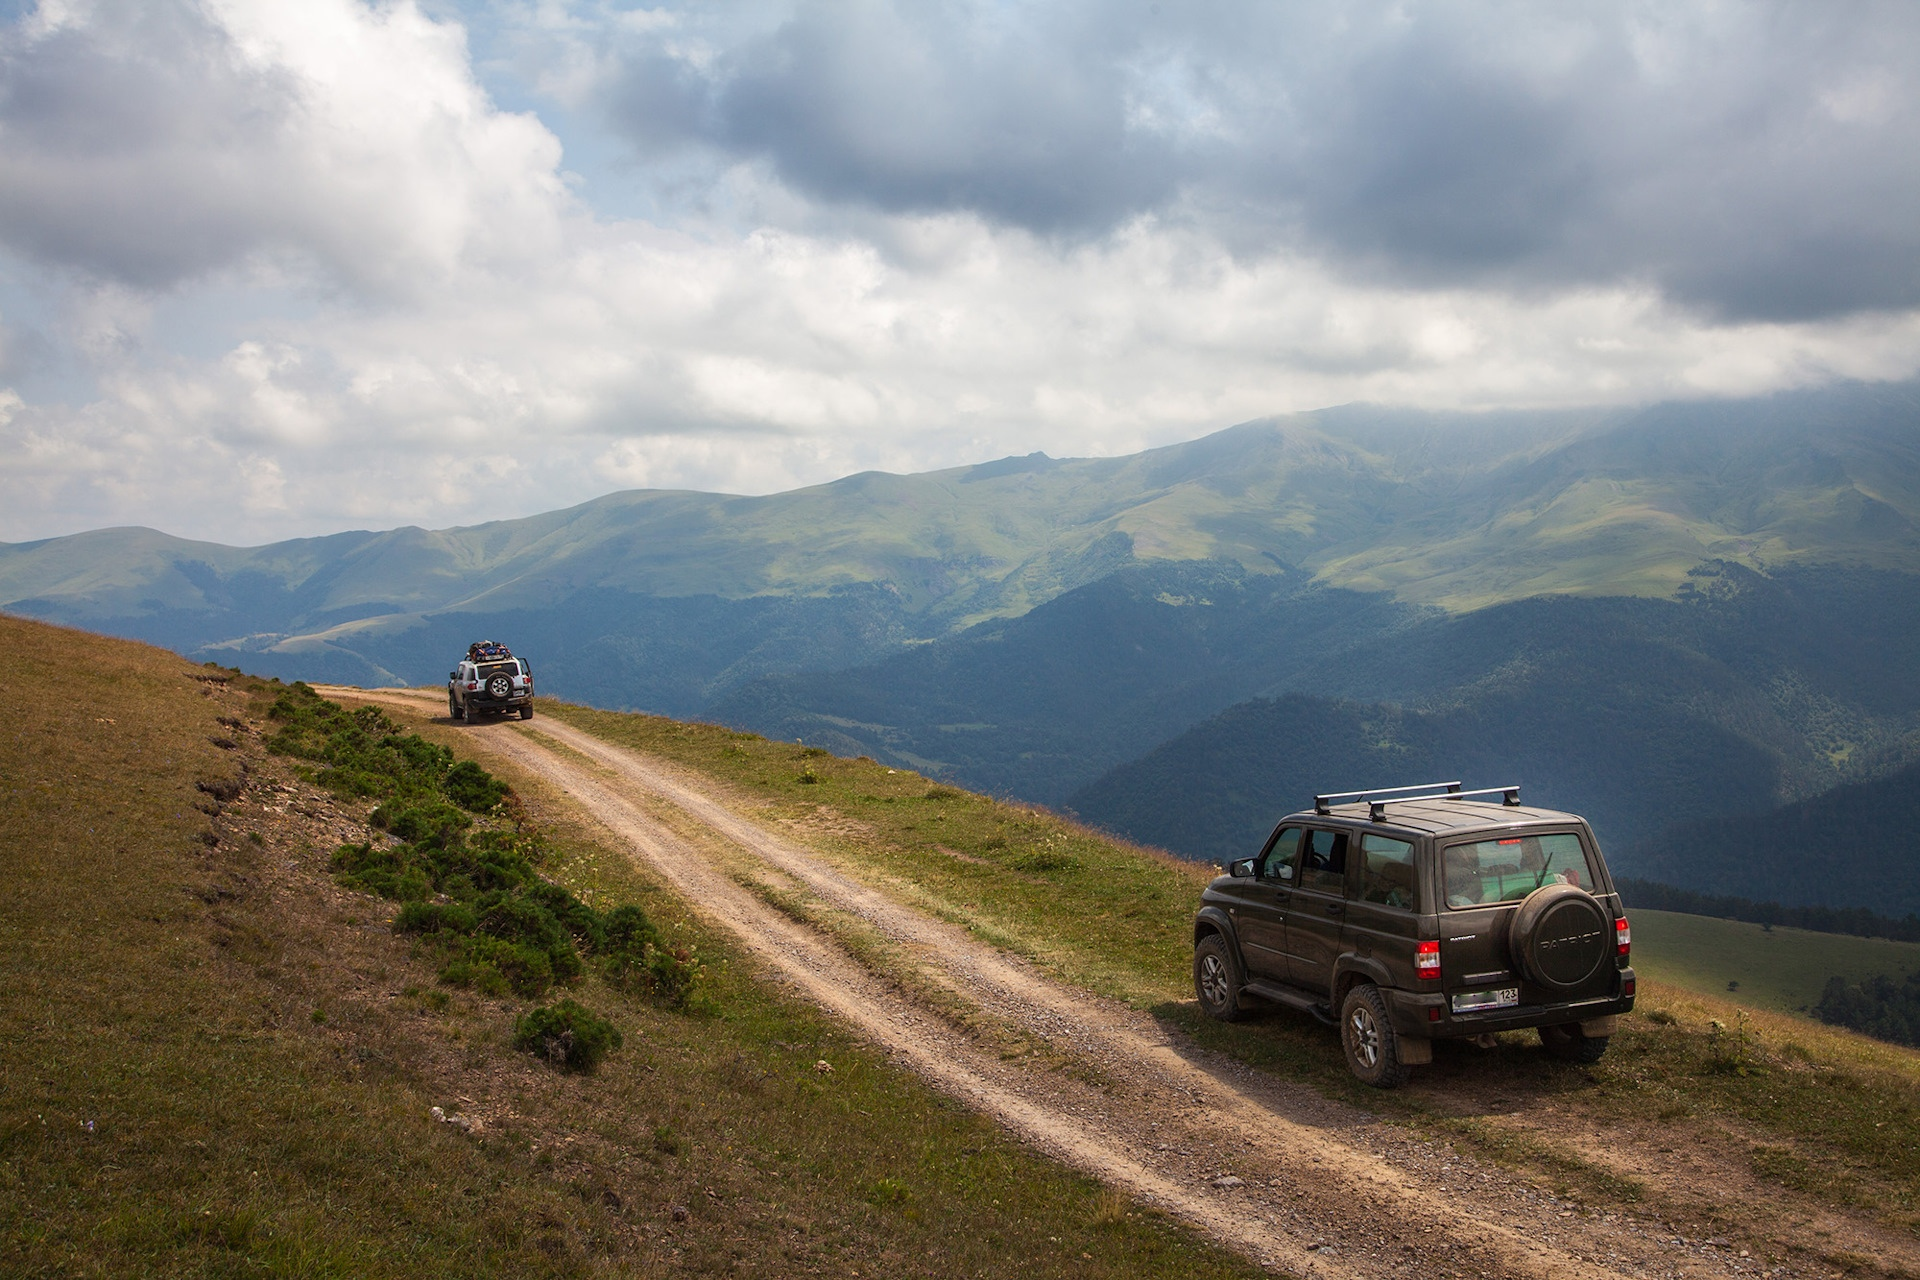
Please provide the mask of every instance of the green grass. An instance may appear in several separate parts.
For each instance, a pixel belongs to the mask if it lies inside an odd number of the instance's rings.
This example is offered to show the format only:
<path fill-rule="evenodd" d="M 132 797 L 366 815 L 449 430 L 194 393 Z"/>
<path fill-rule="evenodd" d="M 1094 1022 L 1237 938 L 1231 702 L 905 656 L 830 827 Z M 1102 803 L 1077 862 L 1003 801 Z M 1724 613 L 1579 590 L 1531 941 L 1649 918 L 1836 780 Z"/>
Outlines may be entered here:
<path fill-rule="evenodd" d="M 0 617 L 10 718 L 0 746 L 0 1052 L 0 1272 L 12 1276 L 343 1276 L 820 1273 L 1251 1277 L 1257 1270 L 1148 1211 L 1115 1208 L 1099 1184 L 1033 1155 L 979 1116 L 937 1095 L 812 1008 L 757 983 L 730 947 L 608 845 L 564 800 L 509 774 L 552 844 L 548 870 L 600 908 L 639 904 L 669 937 L 696 947 L 709 966 L 706 1013 L 665 1009 L 584 976 L 571 993 L 624 1030 L 624 1044 L 590 1076 L 553 1070 L 512 1050 L 514 1025 L 527 1003 L 436 987 L 432 968 L 384 925 L 395 906 L 363 893 L 337 898 L 324 873 L 326 846 L 306 848 L 305 896 L 262 890 L 287 852 L 271 840 L 206 843 L 208 795 L 194 783 L 231 781 L 236 756 L 209 743 L 246 699 L 171 654 Z M 497 1117 L 479 1140 L 429 1117 L 435 1104 Z M 250 716 L 263 717 L 272 690 L 256 684 Z M 311 791 L 279 803 L 295 812 L 319 805 Z M 249 812 L 243 792 L 224 820 Z"/>
<path fill-rule="evenodd" d="M 678 760 L 774 803 L 778 814 L 804 824 L 830 812 L 835 819 L 814 831 L 814 842 L 830 856 L 884 882 L 907 900 L 1053 969 L 1062 977 L 1145 1008 L 1186 994 L 1190 955 L 1189 916 L 1212 870 L 1162 854 L 1121 844 L 1040 808 L 998 802 L 865 759 L 846 759 L 721 728 L 549 703 L 547 713 L 605 738 Z"/>
<path fill-rule="evenodd" d="M 1903 975 L 1920 969 L 1920 944 L 1776 927 L 1769 931 L 1757 924 L 1661 911 L 1632 910 L 1636 969 L 1654 979 L 1698 992 L 1716 994 L 1741 1005 L 1781 1012 L 1804 1012 L 1817 1002 L 1828 979 L 1836 975 L 1855 981 L 1877 974 Z"/>

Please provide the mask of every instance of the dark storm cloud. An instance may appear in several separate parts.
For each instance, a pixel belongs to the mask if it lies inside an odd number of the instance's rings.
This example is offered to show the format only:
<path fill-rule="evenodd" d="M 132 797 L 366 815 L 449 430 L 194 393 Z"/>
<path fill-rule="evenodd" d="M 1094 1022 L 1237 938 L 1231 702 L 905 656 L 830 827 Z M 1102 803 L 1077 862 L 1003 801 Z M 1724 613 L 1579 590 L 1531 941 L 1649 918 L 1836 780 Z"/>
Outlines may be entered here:
<path fill-rule="evenodd" d="M 286 86 L 240 67 L 226 40 L 192 5 L 118 3 L 98 6 L 106 20 L 41 34 L 20 23 L 0 33 L 0 238 L 23 255 L 140 286 L 160 287 L 232 261 L 253 249 L 264 233 L 261 204 L 273 200 L 273 175 L 247 160 L 273 154 L 275 137 L 292 101 Z"/>
<path fill-rule="evenodd" d="M 1908 5 L 1556 6 L 1505 4 L 1403 6 L 824 4 L 803 4 L 771 30 L 725 45 L 697 64 L 653 46 L 632 50 L 613 98 L 619 124 L 647 150 L 690 145 L 768 161 L 785 182 L 821 201 L 901 212 L 963 211 L 1049 235 L 1098 236 L 1142 214 L 1199 222 L 1241 248 L 1299 247 L 1385 280 L 1521 288 L 1645 283 L 1721 319 L 1800 319 L 1920 304 L 1920 10 Z"/>

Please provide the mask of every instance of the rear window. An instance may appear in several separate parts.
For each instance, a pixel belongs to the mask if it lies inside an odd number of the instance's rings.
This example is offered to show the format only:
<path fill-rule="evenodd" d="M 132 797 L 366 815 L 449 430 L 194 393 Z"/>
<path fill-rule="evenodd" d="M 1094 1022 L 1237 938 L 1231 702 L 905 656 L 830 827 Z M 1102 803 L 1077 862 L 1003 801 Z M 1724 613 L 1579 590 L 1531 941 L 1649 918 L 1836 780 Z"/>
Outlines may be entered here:
<path fill-rule="evenodd" d="M 1578 836 L 1570 832 L 1500 838 L 1445 847 L 1442 857 L 1447 906 L 1456 908 L 1517 901 L 1547 884 L 1565 883 L 1591 890 L 1597 886 Z"/>
<path fill-rule="evenodd" d="M 507 661 L 498 663 L 482 665 L 479 669 L 479 678 L 483 681 L 493 676 L 503 674 L 513 677 L 518 677 L 520 673 L 518 661 Z"/>

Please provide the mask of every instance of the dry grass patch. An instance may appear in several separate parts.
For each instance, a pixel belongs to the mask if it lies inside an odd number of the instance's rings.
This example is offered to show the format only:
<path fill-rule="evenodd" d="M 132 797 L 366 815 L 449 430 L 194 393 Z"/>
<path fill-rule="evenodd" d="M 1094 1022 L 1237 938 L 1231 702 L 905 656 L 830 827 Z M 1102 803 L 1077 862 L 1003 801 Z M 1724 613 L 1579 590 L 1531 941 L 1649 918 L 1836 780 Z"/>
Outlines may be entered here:
<path fill-rule="evenodd" d="M 509 776 L 554 849 L 545 871 L 603 910 L 630 901 L 708 960 L 706 1000 L 687 1012 L 583 978 L 565 992 L 614 1022 L 625 1042 L 591 1075 L 560 1071 L 512 1047 L 515 1020 L 535 1002 L 442 985 L 416 941 L 389 928 L 396 905 L 337 885 L 328 864 L 337 844 L 370 839 L 366 810 L 315 787 L 292 761 L 261 749 L 270 686 L 134 645 L 0 617 L 11 722 L 0 738 L 0 943 L 0 1270 L 12 1275 L 469 1275 L 708 1274 L 1253 1275 L 1252 1268 L 1153 1214 L 1106 1220 L 1097 1185 L 1034 1156 L 806 1006 L 766 989 L 676 900 L 636 872 L 569 803 Z M 464 730 L 426 729 L 456 750 Z"/>

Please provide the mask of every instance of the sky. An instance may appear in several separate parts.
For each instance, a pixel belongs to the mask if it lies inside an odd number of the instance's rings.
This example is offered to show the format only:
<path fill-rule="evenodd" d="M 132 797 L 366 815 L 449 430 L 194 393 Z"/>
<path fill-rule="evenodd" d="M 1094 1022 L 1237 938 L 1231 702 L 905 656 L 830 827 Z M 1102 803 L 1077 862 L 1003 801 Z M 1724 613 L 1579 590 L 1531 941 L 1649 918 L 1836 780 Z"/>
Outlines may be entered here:
<path fill-rule="evenodd" d="M 918 471 L 1043 450 L 1055 456 L 1121 455 L 1262 416 L 1357 401 L 1432 408 L 1553 408 L 1728 396 L 1920 373 L 1920 7 L 1907 3 L 1172 3 L 750 3 L 650 7 L 599 0 L 0 0 L 0 542 L 130 524 L 243 545 L 354 528 L 439 527 L 533 514 L 631 487 L 773 492 L 865 470 Z"/>

